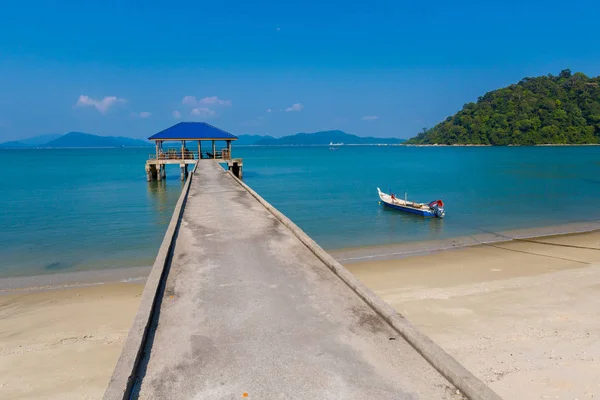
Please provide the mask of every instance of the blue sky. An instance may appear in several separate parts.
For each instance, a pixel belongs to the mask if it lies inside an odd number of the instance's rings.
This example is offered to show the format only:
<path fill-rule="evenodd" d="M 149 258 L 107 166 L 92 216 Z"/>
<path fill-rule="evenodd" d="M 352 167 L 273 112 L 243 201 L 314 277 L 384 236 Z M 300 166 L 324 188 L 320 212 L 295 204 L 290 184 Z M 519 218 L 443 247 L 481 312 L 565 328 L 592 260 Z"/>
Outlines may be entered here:
<path fill-rule="evenodd" d="M 237 134 L 247 133 L 279 135 L 336 128 L 364 136 L 409 137 L 438 122 L 486 92 L 518 81 L 523 77 L 554 73 L 566 68 L 593 76 L 600 75 L 599 2 L 515 1 L 434 1 L 422 2 L 384 1 L 362 2 L 314 1 L 293 2 L 271 1 L 186 2 L 66 1 L 34 1 L 4 3 L 0 15 L 0 141 L 75 130 L 104 135 L 144 138 L 181 120 L 204 120 Z"/>

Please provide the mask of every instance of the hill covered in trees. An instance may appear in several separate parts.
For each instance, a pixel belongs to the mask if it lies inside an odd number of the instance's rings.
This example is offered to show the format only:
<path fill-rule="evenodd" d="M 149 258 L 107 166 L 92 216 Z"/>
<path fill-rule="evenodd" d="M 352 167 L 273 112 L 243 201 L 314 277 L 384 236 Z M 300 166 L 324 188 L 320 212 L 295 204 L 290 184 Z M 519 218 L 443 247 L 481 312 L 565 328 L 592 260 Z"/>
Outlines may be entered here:
<path fill-rule="evenodd" d="M 430 129 L 424 129 L 422 133 L 406 142 L 408 144 L 447 144 L 520 145 L 551 144 L 575 144 L 600 143 L 600 77 L 590 78 L 579 72 L 573 74 L 568 69 L 563 71 L 557 76 L 551 75 L 533 78 L 525 78 L 518 83 L 487 93 L 476 102 L 465 104 L 462 110 Z"/>

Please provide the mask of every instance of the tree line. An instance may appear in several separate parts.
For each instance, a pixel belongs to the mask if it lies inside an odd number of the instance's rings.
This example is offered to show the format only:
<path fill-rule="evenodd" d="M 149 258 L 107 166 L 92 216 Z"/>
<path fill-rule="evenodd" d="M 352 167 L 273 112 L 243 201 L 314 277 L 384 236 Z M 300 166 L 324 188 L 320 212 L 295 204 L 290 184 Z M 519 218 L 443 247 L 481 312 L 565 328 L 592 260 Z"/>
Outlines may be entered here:
<path fill-rule="evenodd" d="M 600 77 L 590 78 L 579 72 L 572 74 L 569 69 L 565 69 L 557 76 L 552 75 L 523 79 L 517 84 L 486 93 L 483 97 L 479 97 L 476 103 L 465 104 L 462 110 L 430 129 L 425 129 L 419 134 L 405 143 L 410 144 L 435 144 L 522 145 L 551 144 L 577 144 L 600 143 Z"/>

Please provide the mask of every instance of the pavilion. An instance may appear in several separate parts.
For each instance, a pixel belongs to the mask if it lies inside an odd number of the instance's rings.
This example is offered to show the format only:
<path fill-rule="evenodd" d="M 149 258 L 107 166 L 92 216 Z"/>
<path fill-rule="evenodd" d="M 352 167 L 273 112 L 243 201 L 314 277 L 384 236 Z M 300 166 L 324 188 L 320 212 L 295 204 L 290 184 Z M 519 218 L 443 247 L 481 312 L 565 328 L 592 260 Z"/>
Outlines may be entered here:
<path fill-rule="evenodd" d="M 181 122 L 155 134 L 147 139 L 155 142 L 156 153 L 150 157 L 146 164 L 146 169 L 148 180 L 160 180 L 166 176 L 165 165 L 170 164 L 180 164 L 182 172 L 182 180 L 187 176 L 188 164 L 195 164 L 198 160 L 207 159 L 231 161 L 231 142 L 238 139 L 235 135 L 213 126 L 205 122 Z M 203 151 L 202 142 L 211 141 L 211 149 Z M 225 142 L 225 147 L 217 148 L 216 142 Z M 168 145 L 180 141 L 181 147 Z M 191 149 L 188 145 L 197 141 L 197 149 L 194 144 Z"/>

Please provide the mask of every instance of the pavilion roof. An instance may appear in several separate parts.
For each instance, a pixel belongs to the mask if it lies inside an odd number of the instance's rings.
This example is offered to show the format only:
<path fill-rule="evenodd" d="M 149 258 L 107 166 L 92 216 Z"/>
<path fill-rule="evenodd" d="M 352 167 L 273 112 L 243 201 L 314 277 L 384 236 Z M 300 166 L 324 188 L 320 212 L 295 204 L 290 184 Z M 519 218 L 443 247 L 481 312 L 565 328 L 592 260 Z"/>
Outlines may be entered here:
<path fill-rule="evenodd" d="M 181 122 L 172 126 L 149 137 L 149 140 L 237 140 L 238 138 L 234 135 L 221 129 L 215 127 L 205 122 Z"/>

